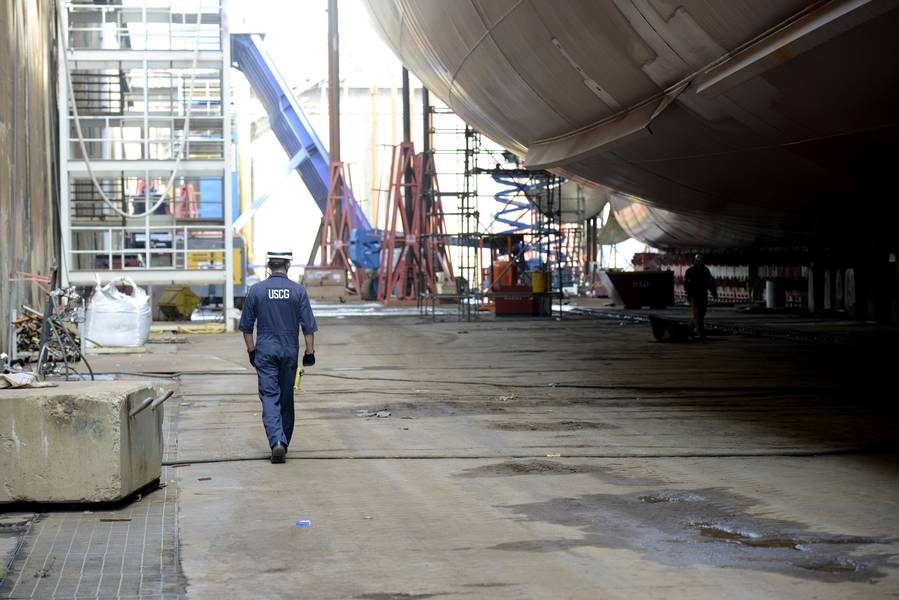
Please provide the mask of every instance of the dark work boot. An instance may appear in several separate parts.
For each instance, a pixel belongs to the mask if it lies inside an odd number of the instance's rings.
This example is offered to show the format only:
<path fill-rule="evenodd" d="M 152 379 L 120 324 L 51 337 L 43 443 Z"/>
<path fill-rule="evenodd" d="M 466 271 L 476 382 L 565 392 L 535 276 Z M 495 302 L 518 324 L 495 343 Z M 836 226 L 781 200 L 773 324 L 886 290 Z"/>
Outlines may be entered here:
<path fill-rule="evenodd" d="M 272 448 L 271 457 L 271 463 L 273 464 L 284 463 L 287 450 L 282 444 L 278 443 Z"/>

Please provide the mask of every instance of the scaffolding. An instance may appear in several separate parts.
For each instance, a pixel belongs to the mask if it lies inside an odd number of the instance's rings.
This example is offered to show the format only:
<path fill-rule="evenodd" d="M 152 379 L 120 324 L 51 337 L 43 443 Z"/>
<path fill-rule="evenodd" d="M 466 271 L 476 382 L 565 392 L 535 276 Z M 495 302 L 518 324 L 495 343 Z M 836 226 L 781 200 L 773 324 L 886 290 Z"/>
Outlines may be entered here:
<path fill-rule="evenodd" d="M 233 305 L 234 242 L 231 230 L 230 112 L 226 94 L 229 87 L 230 63 L 221 0 L 103 2 L 68 0 L 60 14 L 59 63 L 61 225 L 63 238 L 62 284 L 91 285 L 99 272 L 106 280 L 128 276 L 141 285 L 161 285 L 176 282 L 190 285 L 213 284 L 222 286 L 225 312 Z"/>
<path fill-rule="evenodd" d="M 452 248 L 452 261 L 455 266 L 453 282 L 449 282 L 449 290 L 444 289 L 435 294 L 425 294 L 420 298 L 419 309 L 424 314 L 429 310 L 435 316 L 437 303 L 456 303 L 458 319 L 469 321 L 479 319 L 482 296 L 480 288 L 481 271 L 478 259 L 481 233 L 476 171 L 478 150 L 481 144 L 478 132 L 460 121 L 453 111 L 444 106 L 431 106 L 430 111 L 430 160 L 435 178 L 439 172 L 441 188 L 431 187 L 425 191 L 427 199 L 425 203 L 428 218 L 441 221 L 445 229 L 438 235 L 445 239 Z"/>
<path fill-rule="evenodd" d="M 533 273 L 539 272 L 547 274 L 547 289 L 539 294 L 546 298 L 558 300 L 560 314 L 564 279 L 562 275 L 563 263 L 566 259 L 564 230 L 561 223 L 562 189 L 562 178 L 549 172 L 521 168 L 516 165 L 512 166 L 497 165 L 491 168 L 476 167 L 473 175 L 487 175 L 493 181 L 508 186 L 493 195 L 498 205 L 489 229 L 498 222 L 506 227 L 498 233 L 486 233 L 481 236 L 479 263 L 484 264 L 484 255 L 489 254 L 482 291 L 491 308 L 496 298 L 519 296 L 525 292 L 506 292 L 495 288 L 505 274 L 495 268 L 495 258 L 506 256 L 510 264 L 517 264 L 524 284 L 530 285 Z M 509 194 L 509 184 L 518 189 L 514 194 Z M 521 242 L 510 243 L 509 239 Z"/>
<path fill-rule="evenodd" d="M 490 282 L 496 280 L 491 257 L 497 254 L 526 263 L 529 269 L 548 271 L 550 282 L 545 296 L 561 299 L 561 279 L 552 275 L 561 271 L 561 260 L 565 257 L 561 224 L 561 178 L 545 171 L 536 171 L 520 168 L 517 157 L 498 147 L 490 147 L 476 130 L 466 125 L 446 106 L 431 107 L 430 131 L 436 167 L 440 174 L 442 189 L 439 194 L 443 207 L 442 215 L 448 227 L 458 276 L 454 293 L 422 297 L 422 313 L 429 311 L 436 316 L 435 305 L 440 302 L 458 302 L 458 315 L 461 320 L 477 319 L 483 310 L 491 310 L 497 293 Z M 524 236 L 524 243 L 515 251 L 509 252 L 509 237 L 512 233 Z M 481 222 L 481 214 L 490 215 L 490 222 Z M 543 209 L 537 211 L 535 201 Z"/>

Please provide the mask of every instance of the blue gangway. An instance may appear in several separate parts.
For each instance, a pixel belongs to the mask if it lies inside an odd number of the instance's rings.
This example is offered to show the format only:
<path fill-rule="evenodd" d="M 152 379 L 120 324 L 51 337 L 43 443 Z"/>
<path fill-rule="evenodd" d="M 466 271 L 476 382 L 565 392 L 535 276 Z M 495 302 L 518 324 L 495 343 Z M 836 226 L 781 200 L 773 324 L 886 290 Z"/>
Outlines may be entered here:
<path fill-rule="evenodd" d="M 329 159 L 328 154 L 308 119 L 300 107 L 299 103 L 264 47 L 262 36 L 258 34 L 232 34 L 231 39 L 231 51 L 233 64 L 244 74 L 268 113 L 272 130 L 292 162 L 298 162 L 296 169 L 313 198 L 324 213 L 327 205 L 329 174 Z M 355 201 L 350 190 L 350 199 L 358 228 L 367 231 L 373 229 L 360 206 Z"/>

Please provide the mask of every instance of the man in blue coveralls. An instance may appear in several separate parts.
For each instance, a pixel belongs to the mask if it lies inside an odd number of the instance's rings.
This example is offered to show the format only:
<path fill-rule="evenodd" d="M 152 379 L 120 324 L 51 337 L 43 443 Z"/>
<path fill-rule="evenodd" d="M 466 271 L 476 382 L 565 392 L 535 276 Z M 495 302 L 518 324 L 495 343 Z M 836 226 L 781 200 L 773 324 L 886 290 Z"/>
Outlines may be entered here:
<path fill-rule="evenodd" d="M 267 279 L 252 286 L 246 297 L 239 325 L 245 341 L 250 363 L 257 371 L 259 396 L 263 406 L 262 419 L 271 450 L 271 463 L 284 463 L 294 426 L 294 385 L 298 360 L 300 329 L 305 339 L 305 350 L 302 362 L 303 366 L 315 365 L 314 337 L 317 327 L 306 290 L 303 286 L 290 280 L 287 275 L 292 258 L 292 252 L 269 252 L 266 258 L 270 275 Z M 255 341 L 253 335 L 254 323 L 257 331 Z"/>

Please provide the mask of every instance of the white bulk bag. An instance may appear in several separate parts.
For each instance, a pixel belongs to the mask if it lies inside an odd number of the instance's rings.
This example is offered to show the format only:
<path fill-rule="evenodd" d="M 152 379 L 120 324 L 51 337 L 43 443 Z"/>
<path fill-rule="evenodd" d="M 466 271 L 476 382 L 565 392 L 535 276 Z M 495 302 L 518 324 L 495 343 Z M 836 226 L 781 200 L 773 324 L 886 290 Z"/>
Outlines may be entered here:
<path fill-rule="evenodd" d="M 85 335 L 88 346 L 121 347 L 136 347 L 143 346 L 148 338 L 151 322 L 151 309 L 148 295 L 129 278 L 122 278 L 132 289 L 132 295 L 124 294 L 117 289 L 114 280 L 102 287 L 98 276 L 96 286 L 86 312 Z"/>

